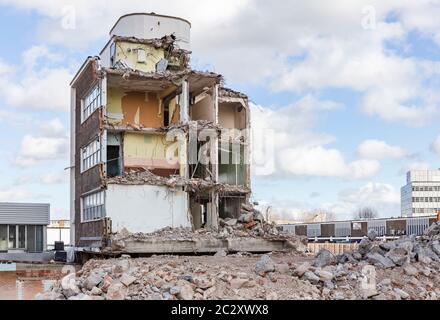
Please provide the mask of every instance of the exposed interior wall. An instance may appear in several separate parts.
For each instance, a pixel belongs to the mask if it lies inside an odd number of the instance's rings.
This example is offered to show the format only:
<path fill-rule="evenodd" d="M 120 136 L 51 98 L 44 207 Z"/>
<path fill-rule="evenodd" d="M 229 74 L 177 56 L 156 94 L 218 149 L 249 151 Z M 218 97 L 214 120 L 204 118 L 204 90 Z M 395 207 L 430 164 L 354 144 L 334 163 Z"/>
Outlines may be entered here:
<path fill-rule="evenodd" d="M 116 125 L 135 125 L 147 128 L 160 128 L 163 124 L 163 110 L 161 105 L 159 96 L 155 93 L 137 92 L 125 92 L 118 88 L 108 87 L 107 106 L 107 115 L 109 123 Z"/>
<path fill-rule="evenodd" d="M 168 158 L 167 157 L 167 150 L 174 142 L 166 141 L 165 135 L 164 135 L 129 133 L 127 131 L 124 135 L 123 149 L 124 159 L 124 167 L 142 167 L 150 169 L 173 169 L 177 171 L 179 170 L 180 166 L 178 162 L 178 151 Z"/>
<path fill-rule="evenodd" d="M 123 97 L 126 95 L 123 89 L 112 87 L 107 88 L 107 100 L 106 111 L 107 119 L 109 123 L 117 125 L 118 124 L 122 124 L 123 116 L 122 106 L 121 102 Z"/>
<path fill-rule="evenodd" d="M 155 72 L 157 63 L 164 58 L 164 49 L 157 49 L 150 45 L 146 44 L 133 43 L 129 42 L 118 41 L 116 44 L 116 56 L 115 61 L 123 60 L 127 65 L 133 69 L 138 70 L 145 72 Z M 143 50 L 144 54 L 140 55 L 145 57 L 145 61 L 141 62 L 138 58 L 138 52 Z"/>
<path fill-rule="evenodd" d="M 231 196 L 229 197 L 220 197 L 219 206 L 219 214 L 220 218 L 224 219 L 227 218 L 233 218 L 237 219 L 240 216 L 241 212 L 241 207 L 242 203 L 245 203 L 247 197 L 243 196 Z"/>
<path fill-rule="evenodd" d="M 241 130 L 246 128 L 246 109 L 239 104 L 235 103 L 219 103 L 219 123 L 223 128 L 232 129 L 239 129 Z"/>
<path fill-rule="evenodd" d="M 201 229 L 204 221 L 203 212 L 204 208 L 202 204 L 198 202 L 193 199 L 191 199 L 190 204 L 190 208 L 192 216 L 192 220 L 193 226 L 195 230 Z"/>
<path fill-rule="evenodd" d="M 212 98 L 210 95 L 206 95 L 205 98 L 190 106 L 190 116 L 192 120 L 201 120 L 214 121 L 215 119 L 214 110 L 214 106 Z"/>
<path fill-rule="evenodd" d="M 177 99 L 172 99 L 169 104 L 169 123 L 172 124 L 178 124 L 180 121 L 180 107 L 178 104 Z"/>
<path fill-rule="evenodd" d="M 171 227 L 175 228 L 182 227 L 192 227 L 188 215 L 188 196 L 186 192 L 180 191 L 173 191 L 166 187 L 146 185 L 109 185 L 106 191 L 106 209 L 107 217 L 112 220 L 112 232 L 118 232 L 125 228 L 131 232 L 142 232 L 146 233 L 155 231 L 165 227 Z"/>

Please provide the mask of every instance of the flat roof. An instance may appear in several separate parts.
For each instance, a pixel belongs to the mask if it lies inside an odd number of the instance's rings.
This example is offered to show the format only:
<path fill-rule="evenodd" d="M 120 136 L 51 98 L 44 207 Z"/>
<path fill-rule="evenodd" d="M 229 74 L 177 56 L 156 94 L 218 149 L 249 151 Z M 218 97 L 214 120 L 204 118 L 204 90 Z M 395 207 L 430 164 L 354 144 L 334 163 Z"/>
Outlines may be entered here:
<path fill-rule="evenodd" d="M 290 223 L 283 223 L 277 224 L 280 226 L 294 226 L 313 225 L 324 224 L 345 223 L 353 223 L 366 222 L 373 221 L 394 220 L 412 219 L 417 218 L 436 218 L 436 215 L 430 215 L 428 216 L 404 217 L 399 217 L 377 218 L 373 219 L 345 220 L 334 221 L 320 222 L 312 222 Z"/>
<path fill-rule="evenodd" d="M 166 15 L 156 14 L 152 12 L 150 13 L 131 13 L 123 15 L 120 17 L 111 29 L 109 33 L 110 34 L 111 34 L 116 26 L 120 21 L 122 19 L 129 16 L 140 15 L 154 16 L 157 17 L 168 18 L 178 20 L 180 20 L 189 24 L 190 28 L 191 27 L 191 23 L 188 20 L 178 17 Z"/>

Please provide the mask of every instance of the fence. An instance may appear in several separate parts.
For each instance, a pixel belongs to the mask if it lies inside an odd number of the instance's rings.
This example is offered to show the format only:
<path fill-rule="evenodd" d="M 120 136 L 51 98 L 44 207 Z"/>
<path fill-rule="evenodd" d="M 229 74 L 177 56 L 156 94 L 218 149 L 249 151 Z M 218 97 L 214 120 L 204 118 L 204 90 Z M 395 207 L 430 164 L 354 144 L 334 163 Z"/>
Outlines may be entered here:
<path fill-rule="evenodd" d="M 351 222 L 338 222 L 340 223 L 335 223 L 335 236 L 338 237 L 344 237 L 351 236 Z"/>
<path fill-rule="evenodd" d="M 426 230 L 429 226 L 429 218 L 427 217 L 420 217 L 418 218 L 408 218 L 407 220 L 406 233 L 408 235 L 417 235 L 419 236 L 423 234 L 424 230 Z"/>
<path fill-rule="evenodd" d="M 369 220 L 367 226 L 368 230 L 372 229 L 375 230 L 378 236 L 382 236 L 386 235 L 386 220 Z"/>
<path fill-rule="evenodd" d="M 321 224 L 311 224 L 307 226 L 307 237 L 311 238 L 312 237 L 320 237 L 321 235 Z"/>
<path fill-rule="evenodd" d="M 341 254 L 345 251 L 350 251 L 355 250 L 359 247 L 357 243 L 308 243 L 308 250 L 314 254 L 318 253 L 321 249 L 326 249 L 333 253 L 335 255 Z"/>

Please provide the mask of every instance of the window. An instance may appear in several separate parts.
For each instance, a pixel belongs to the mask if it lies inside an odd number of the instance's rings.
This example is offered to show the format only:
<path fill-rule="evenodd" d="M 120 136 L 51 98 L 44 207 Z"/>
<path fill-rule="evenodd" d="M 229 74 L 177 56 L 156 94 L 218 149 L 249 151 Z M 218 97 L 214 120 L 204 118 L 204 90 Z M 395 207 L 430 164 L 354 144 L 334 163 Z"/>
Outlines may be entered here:
<path fill-rule="evenodd" d="M 28 252 L 42 252 L 43 250 L 43 226 L 35 225 L 28 225 L 27 228 L 27 246 Z"/>
<path fill-rule="evenodd" d="M 16 248 L 16 225 L 9 225 L 9 242 L 8 246 L 11 250 L 12 249 Z"/>
<path fill-rule="evenodd" d="M 95 193 L 82 197 L 82 220 L 87 221 L 96 220 L 105 217 L 105 210 L 104 206 L 105 200 L 105 196 L 104 191 L 100 191 Z"/>
<path fill-rule="evenodd" d="M 87 170 L 100 163 L 101 161 L 101 149 L 100 140 L 98 137 L 98 139 L 92 142 L 81 150 L 81 172 L 83 172 Z"/>
<path fill-rule="evenodd" d="M 6 225 L 0 225 L 0 251 L 7 251 L 8 247 L 8 240 L 7 242 L 8 234 L 8 226 Z"/>
<path fill-rule="evenodd" d="M 101 88 L 99 83 L 98 82 L 91 90 L 82 101 L 82 106 L 83 110 L 82 115 L 82 122 L 84 122 L 93 112 L 95 110 L 101 106 Z"/>
<path fill-rule="evenodd" d="M 116 61 L 115 62 L 116 56 L 116 43 L 113 42 L 111 45 L 110 50 L 110 67 L 113 67 L 114 66 Z"/>
<path fill-rule="evenodd" d="M 107 160 L 108 158 L 107 162 L 107 175 L 108 177 L 112 177 L 119 176 L 121 173 L 120 158 L 120 147 L 118 146 L 107 146 Z"/>
<path fill-rule="evenodd" d="M 18 226 L 18 244 L 17 248 L 23 249 L 26 248 L 26 226 L 22 225 Z"/>

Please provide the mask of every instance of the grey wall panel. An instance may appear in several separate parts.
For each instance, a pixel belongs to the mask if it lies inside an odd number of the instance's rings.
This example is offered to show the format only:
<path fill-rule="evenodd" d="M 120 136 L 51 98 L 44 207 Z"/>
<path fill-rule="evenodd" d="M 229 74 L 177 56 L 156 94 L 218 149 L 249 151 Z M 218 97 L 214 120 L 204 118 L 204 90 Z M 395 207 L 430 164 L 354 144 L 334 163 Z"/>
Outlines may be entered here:
<path fill-rule="evenodd" d="M 48 225 L 50 219 L 49 215 L 50 209 L 50 204 L 42 204 L 20 203 L 0 203 L 0 224 L 16 224 L 39 225 Z"/>

